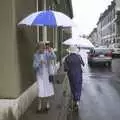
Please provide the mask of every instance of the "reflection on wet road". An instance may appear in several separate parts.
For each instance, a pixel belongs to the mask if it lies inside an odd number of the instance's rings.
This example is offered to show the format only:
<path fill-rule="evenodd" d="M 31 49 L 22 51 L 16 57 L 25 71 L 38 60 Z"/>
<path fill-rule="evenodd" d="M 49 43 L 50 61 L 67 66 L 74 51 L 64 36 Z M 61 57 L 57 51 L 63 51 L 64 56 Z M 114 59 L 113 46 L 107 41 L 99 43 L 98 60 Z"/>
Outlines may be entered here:
<path fill-rule="evenodd" d="M 84 72 L 83 77 L 84 81 L 83 86 L 82 95 L 79 108 L 79 116 L 73 114 L 72 119 L 76 118 L 75 120 L 120 120 L 120 83 L 120 74 L 119 76 L 120 70 L 120 59 L 113 59 L 112 66 L 113 67 L 109 68 L 102 66 L 96 66 L 92 68 L 89 68 L 88 65 L 84 68 Z M 83 56 L 86 63 L 87 65 L 86 53 L 85 55 L 84 52 L 82 56 Z M 77 119 L 76 117 L 74 116 L 77 116 Z"/>

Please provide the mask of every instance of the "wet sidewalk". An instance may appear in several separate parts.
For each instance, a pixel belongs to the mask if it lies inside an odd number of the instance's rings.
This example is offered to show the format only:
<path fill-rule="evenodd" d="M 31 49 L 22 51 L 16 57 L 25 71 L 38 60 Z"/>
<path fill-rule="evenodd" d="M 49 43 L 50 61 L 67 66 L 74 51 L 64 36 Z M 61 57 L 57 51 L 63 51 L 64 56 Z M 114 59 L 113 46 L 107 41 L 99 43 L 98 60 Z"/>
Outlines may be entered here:
<path fill-rule="evenodd" d="M 54 120 L 66 120 L 67 118 L 67 112 L 69 104 L 70 96 L 70 91 L 69 86 L 68 82 L 69 83 L 67 79 L 67 76 L 66 76 L 62 84 L 54 84 L 55 91 L 55 95 L 52 99 L 51 97 L 51 109 L 46 113 L 47 112 L 43 113 L 36 113 L 37 105 L 37 97 L 36 100 L 34 100 L 32 104 L 24 114 L 24 115 L 21 116 L 20 120 L 51 120 L 49 119 Z"/>

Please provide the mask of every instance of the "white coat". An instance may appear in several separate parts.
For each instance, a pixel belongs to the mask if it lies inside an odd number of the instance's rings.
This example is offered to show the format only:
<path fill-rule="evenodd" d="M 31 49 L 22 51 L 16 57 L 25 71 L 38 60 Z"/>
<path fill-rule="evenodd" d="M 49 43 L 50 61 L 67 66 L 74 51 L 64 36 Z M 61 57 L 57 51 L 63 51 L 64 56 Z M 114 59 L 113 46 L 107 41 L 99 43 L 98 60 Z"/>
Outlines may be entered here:
<path fill-rule="evenodd" d="M 37 51 L 34 55 L 33 66 L 36 72 L 36 76 L 38 88 L 38 97 L 46 97 L 53 96 L 54 94 L 54 88 L 52 83 L 50 82 L 49 81 L 49 65 L 50 67 L 49 62 L 51 60 L 56 58 L 54 57 L 56 57 L 54 53 L 46 53 L 46 52 L 42 54 L 41 54 L 38 52 Z M 41 60 L 45 62 L 41 64 Z"/>

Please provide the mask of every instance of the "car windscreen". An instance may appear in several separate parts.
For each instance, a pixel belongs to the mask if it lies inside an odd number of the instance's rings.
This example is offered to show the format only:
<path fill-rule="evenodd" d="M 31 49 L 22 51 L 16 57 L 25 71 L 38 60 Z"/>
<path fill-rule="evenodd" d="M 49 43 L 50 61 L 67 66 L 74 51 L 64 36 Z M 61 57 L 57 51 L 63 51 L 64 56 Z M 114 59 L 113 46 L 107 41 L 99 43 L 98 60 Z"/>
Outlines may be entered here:
<path fill-rule="evenodd" d="M 95 51 L 95 54 L 106 54 L 111 52 L 111 50 L 107 49 L 95 49 L 94 53 Z"/>

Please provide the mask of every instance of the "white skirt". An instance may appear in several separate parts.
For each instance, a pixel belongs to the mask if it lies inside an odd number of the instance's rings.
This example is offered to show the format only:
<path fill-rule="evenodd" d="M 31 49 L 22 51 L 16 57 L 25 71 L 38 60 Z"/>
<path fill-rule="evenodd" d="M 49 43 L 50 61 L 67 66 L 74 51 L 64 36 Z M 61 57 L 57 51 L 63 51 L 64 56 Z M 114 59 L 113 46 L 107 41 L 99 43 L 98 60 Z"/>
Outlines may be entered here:
<path fill-rule="evenodd" d="M 39 74 L 39 71 L 36 75 L 38 88 L 38 97 L 49 97 L 54 95 L 54 89 L 53 84 L 49 82 L 49 79 L 48 68 L 47 68 L 44 66 L 42 70 L 43 71 L 42 74 Z"/>

